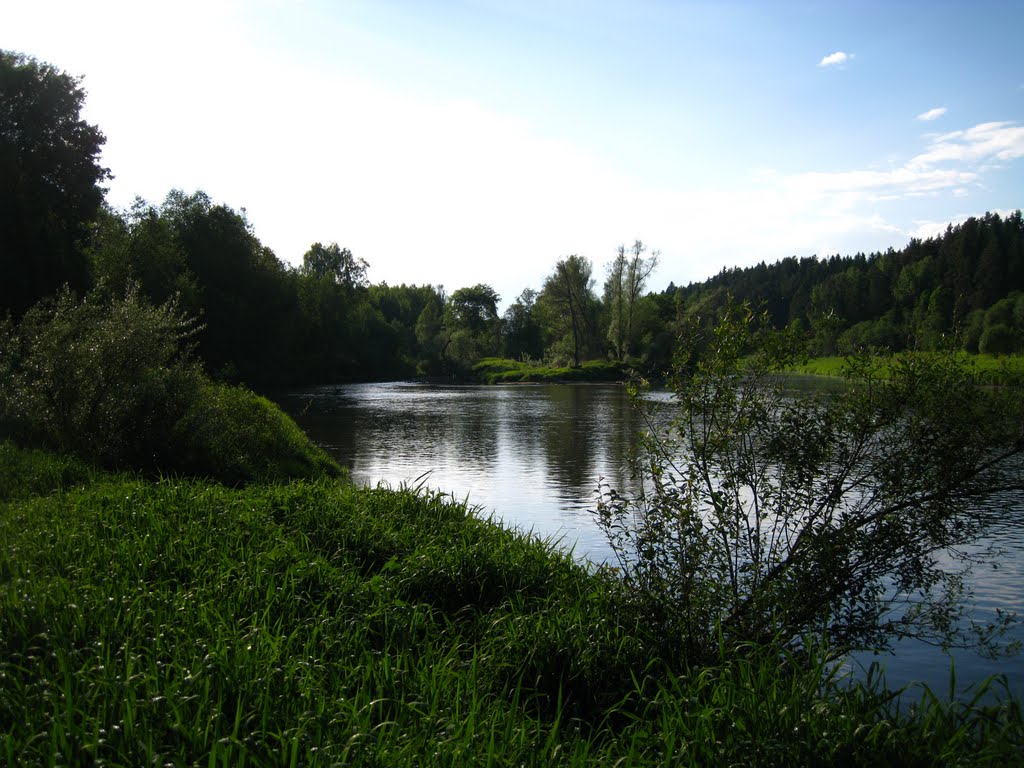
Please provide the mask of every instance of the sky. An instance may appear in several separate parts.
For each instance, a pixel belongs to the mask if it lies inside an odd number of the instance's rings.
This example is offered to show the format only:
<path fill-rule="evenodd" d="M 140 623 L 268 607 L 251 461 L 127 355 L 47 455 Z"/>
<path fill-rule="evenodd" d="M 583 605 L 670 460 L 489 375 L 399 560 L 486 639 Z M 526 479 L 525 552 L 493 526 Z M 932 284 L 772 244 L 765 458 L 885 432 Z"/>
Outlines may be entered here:
<path fill-rule="evenodd" d="M 337 243 L 368 262 L 371 282 L 495 287 L 506 307 L 524 288 L 539 289 L 559 258 L 575 253 L 591 259 L 599 287 L 618 246 L 640 239 L 661 258 L 648 288 L 701 281 L 725 269 L 796 257 L 875 252 L 941 233 L 948 224 L 991 211 L 1005 214 L 1024 207 L 1024 49 L 1019 41 L 1023 7 L 1010 1 L 710 2 L 651 0 L 201 0 L 107 2 L 0 1 L 0 48 L 28 54 L 81 78 L 87 97 L 84 116 L 108 137 L 100 161 L 113 172 L 106 200 L 120 209 L 138 197 L 159 204 L 171 189 L 203 190 L 217 202 L 245 211 L 257 237 L 285 262 L 298 265 L 312 242 Z"/>

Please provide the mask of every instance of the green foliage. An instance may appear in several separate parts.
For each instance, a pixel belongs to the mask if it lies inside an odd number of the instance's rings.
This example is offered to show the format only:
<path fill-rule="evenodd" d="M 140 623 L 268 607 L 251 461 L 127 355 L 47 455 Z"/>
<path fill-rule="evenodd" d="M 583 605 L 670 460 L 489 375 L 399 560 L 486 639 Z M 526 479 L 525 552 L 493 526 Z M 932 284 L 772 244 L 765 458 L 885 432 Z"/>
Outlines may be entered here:
<path fill-rule="evenodd" d="M 964 348 L 975 353 L 982 330 L 974 313 L 985 315 L 999 304 L 1014 302 L 1024 289 L 1024 221 L 1019 210 L 1004 217 L 992 213 L 951 226 L 940 237 L 912 240 L 903 248 L 870 255 L 791 257 L 770 265 L 762 263 L 752 267 L 727 269 L 706 281 L 690 285 L 675 292 L 684 314 L 707 314 L 723 307 L 728 296 L 766 308 L 774 328 L 781 329 L 794 320 L 811 329 L 822 316 L 837 319 L 836 333 L 845 335 L 852 348 L 943 349 L 948 337 L 971 325 L 963 336 Z M 812 351 L 820 355 L 835 354 L 835 334 L 820 334 Z M 1004 311 L 1001 317 L 989 316 L 985 325 L 1004 324 L 1024 333 L 1024 321 L 1009 321 Z"/>
<path fill-rule="evenodd" d="M 9 324 L 2 333 L 3 368 L 0 372 L 0 419 L 23 442 L 45 445 L 112 467 L 127 466 L 154 468 L 172 461 L 167 437 L 196 396 L 201 374 L 182 346 L 195 329 L 172 302 L 159 307 L 150 306 L 133 287 L 122 300 L 112 300 L 99 289 L 79 302 L 68 290 L 28 311 L 17 330 Z"/>
<path fill-rule="evenodd" d="M 319 279 L 327 279 L 349 290 L 368 287 L 366 275 L 369 265 L 365 260 L 355 258 L 349 249 L 341 249 L 336 242 L 326 247 L 318 242 L 313 244 L 303 257 L 303 272 Z"/>
<path fill-rule="evenodd" d="M 970 355 L 961 352 L 957 357 L 959 363 L 971 369 L 981 384 L 987 385 L 1021 387 L 1024 383 L 1024 355 Z M 848 368 L 849 357 L 817 357 L 802 361 L 791 369 L 792 373 L 834 377 L 843 377 Z M 886 377 L 894 363 L 906 353 L 898 353 L 892 355 L 880 356 L 875 360 L 878 375 Z"/>
<path fill-rule="evenodd" d="M 187 473 L 200 475 L 209 474 L 224 482 L 237 483 L 255 480 L 263 482 L 301 478 L 331 477 L 340 475 L 338 466 L 300 430 L 293 420 L 270 401 L 243 388 L 204 381 L 190 406 L 174 426 L 173 441 L 176 451 L 171 466 Z"/>
<path fill-rule="evenodd" d="M 545 279 L 542 291 L 536 302 L 538 318 L 548 347 L 560 345 L 567 349 L 574 366 L 579 366 L 598 345 L 596 338 L 596 320 L 597 300 L 593 293 L 592 264 L 587 258 L 574 254 L 558 261 L 552 274 Z"/>
<path fill-rule="evenodd" d="M 0 509 L 0 760 L 7 765 L 437 765 L 544 766 L 623 765 L 1009 765 L 1019 756 L 1024 730 L 1019 705 L 1004 695 L 984 700 L 985 688 L 998 695 L 998 680 L 984 684 L 976 701 L 945 703 L 926 691 L 917 703 L 868 685 L 849 684 L 824 657 L 800 658 L 750 646 L 717 656 L 709 667 L 668 669 L 651 654 L 657 639 L 647 619 L 623 609 L 619 582 L 606 571 L 588 571 L 548 544 L 503 530 L 440 495 L 307 482 L 233 489 L 191 481 L 144 482 L 126 477 L 98 477 L 84 487 L 33 498 L 31 471 L 18 471 L 25 482 Z M 47 461 L 41 454 L 20 457 L 0 448 L 3 466 L 39 467 Z"/>
<path fill-rule="evenodd" d="M 551 382 L 555 383 L 576 382 L 618 382 L 626 379 L 626 371 L 620 363 L 607 361 L 589 361 L 578 367 L 554 367 L 497 358 L 483 358 L 473 368 L 474 376 L 485 383 L 491 384 L 508 383 L 532 383 Z"/>
<path fill-rule="evenodd" d="M 1002 324 L 994 324 L 986 327 L 979 340 L 979 353 L 992 355 L 1013 353 L 1021 348 L 1020 336 L 1012 327 Z"/>
<path fill-rule="evenodd" d="M 99 210 L 103 197 L 102 183 L 110 173 L 99 165 L 100 149 L 105 140 L 100 131 L 80 118 L 85 96 L 78 79 L 24 55 L 0 50 L 0 180 L 0 275 L 0 318 L 10 311 L 17 318 L 41 298 L 52 294 L 67 282 L 80 291 L 88 287 L 89 277 L 83 246 L 88 239 L 90 223 Z"/>
<path fill-rule="evenodd" d="M 122 298 L 111 298 L 101 287 L 79 302 L 68 290 L 27 312 L 18 328 L 8 321 L 0 325 L 0 425 L 22 444 L 46 446 L 106 467 L 203 474 L 229 482 L 340 474 L 340 469 L 305 437 L 291 419 L 269 402 L 243 389 L 211 383 L 202 373 L 185 345 L 195 326 L 170 302 L 156 308 L 141 298 L 135 286 Z"/>
<path fill-rule="evenodd" d="M 636 344 L 634 321 L 637 314 L 637 304 L 641 299 L 647 280 L 657 265 L 660 252 L 654 251 L 647 259 L 643 255 L 648 248 L 640 239 L 634 241 L 628 253 L 624 245 L 620 245 L 616 257 L 608 266 L 608 275 L 604 288 L 604 304 L 609 316 L 607 338 L 618 361 L 624 361 Z"/>
<path fill-rule="evenodd" d="M 443 349 L 444 361 L 453 373 L 462 376 L 480 358 L 498 351 L 500 344 L 500 320 L 497 313 L 497 303 L 501 299 L 490 285 L 478 284 L 458 289 L 446 301 L 443 318 L 443 334 L 445 339 Z"/>
<path fill-rule="evenodd" d="M 1024 407 L 1016 391 L 980 389 L 978 374 L 955 353 L 906 354 L 883 363 L 872 357 L 847 358 L 841 391 L 792 397 L 778 373 L 802 363 L 806 340 L 794 330 L 772 332 L 769 318 L 733 306 L 713 331 L 692 325 L 668 379 L 679 412 L 667 425 L 654 422 L 637 465 L 644 491 L 631 499 L 603 486 L 596 515 L 616 554 L 626 582 L 664 632 L 693 659 L 713 655 L 719 631 L 731 642 L 799 647 L 804 637 L 821 634 L 835 654 L 858 648 L 884 648 L 896 637 L 918 637 L 945 644 L 987 643 L 994 638 L 982 627 L 961 635 L 960 570 L 943 568 L 940 553 L 965 563 L 957 547 L 975 540 L 986 528 L 990 497 L 1003 489 L 1024 487 L 1019 462 L 1024 446 Z"/>

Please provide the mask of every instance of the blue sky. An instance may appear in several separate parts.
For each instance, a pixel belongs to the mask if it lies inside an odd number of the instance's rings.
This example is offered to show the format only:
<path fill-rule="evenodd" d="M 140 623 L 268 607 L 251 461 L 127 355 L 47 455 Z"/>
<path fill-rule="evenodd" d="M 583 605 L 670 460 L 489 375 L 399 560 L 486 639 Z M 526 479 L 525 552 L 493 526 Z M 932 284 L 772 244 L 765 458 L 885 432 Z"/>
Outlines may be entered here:
<path fill-rule="evenodd" d="M 28 53 L 84 78 L 88 115 L 108 136 L 103 160 L 115 174 L 107 199 L 122 207 L 138 195 L 158 203 L 170 189 L 204 190 L 216 200 L 246 210 L 257 235 L 285 261 L 297 264 L 312 241 L 338 242 L 369 262 L 371 281 L 443 284 L 449 291 L 479 282 L 492 284 L 508 304 L 525 287 L 538 288 L 558 258 L 575 252 L 592 259 L 599 282 L 618 245 L 640 238 L 662 254 L 651 288 L 702 280 L 726 268 L 785 258 L 897 248 L 972 215 L 1024 207 L 1024 46 L 1020 45 L 1021 7 L 1018 2 L 710 2 L 454 1 L 184 0 L 175 3 L 3 1 L 0 47 Z"/>

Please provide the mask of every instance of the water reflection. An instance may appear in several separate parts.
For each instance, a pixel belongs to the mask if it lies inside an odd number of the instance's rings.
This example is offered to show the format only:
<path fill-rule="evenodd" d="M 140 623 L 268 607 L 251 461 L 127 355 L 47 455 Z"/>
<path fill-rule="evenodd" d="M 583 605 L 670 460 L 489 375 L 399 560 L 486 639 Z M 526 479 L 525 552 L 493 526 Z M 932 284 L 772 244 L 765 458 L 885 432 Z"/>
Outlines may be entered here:
<path fill-rule="evenodd" d="M 414 483 L 427 472 L 426 483 L 475 504 L 507 525 L 557 539 L 581 557 L 603 562 L 611 554 L 590 513 L 598 478 L 604 476 L 612 486 L 630 492 L 636 488 L 628 472 L 628 458 L 643 425 L 622 387 L 585 385 L 436 386 L 391 383 L 319 387 L 291 393 L 281 403 L 316 442 L 328 449 L 358 483 Z M 996 567 L 980 567 L 967 584 L 974 593 L 973 614 L 983 622 L 998 608 L 1024 614 L 1024 499 L 1016 496 L 1012 513 L 999 516 L 991 540 L 1005 550 Z M 882 657 L 892 686 L 920 680 L 942 693 L 948 685 L 950 658 L 929 646 L 903 642 L 894 657 Z M 990 662 L 969 651 L 954 654 L 959 679 L 964 686 L 994 673 L 1007 674 L 1016 693 L 1024 695 L 1024 655 Z M 669 405 L 668 395 L 654 392 L 651 399 Z M 875 659 L 864 655 L 854 661 L 866 665 Z M 1024 629 L 1018 627 L 1012 638 L 1024 640 Z M 807 383 L 817 388 L 821 379 Z"/>
<path fill-rule="evenodd" d="M 589 512 L 599 476 L 619 488 L 630 489 L 627 461 L 639 424 L 623 388 L 611 385 L 563 386 L 548 385 L 468 386 L 453 387 L 410 384 L 357 384 L 313 388 L 294 392 L 282 399 L 282 403 L 314 441 L 326 448 L 361 483 L 412 484 L 427 473 L 426 484 L 470 501 L 506 524 L 558 540 L 581 556 L 603 561 L 610 553 Z"/>

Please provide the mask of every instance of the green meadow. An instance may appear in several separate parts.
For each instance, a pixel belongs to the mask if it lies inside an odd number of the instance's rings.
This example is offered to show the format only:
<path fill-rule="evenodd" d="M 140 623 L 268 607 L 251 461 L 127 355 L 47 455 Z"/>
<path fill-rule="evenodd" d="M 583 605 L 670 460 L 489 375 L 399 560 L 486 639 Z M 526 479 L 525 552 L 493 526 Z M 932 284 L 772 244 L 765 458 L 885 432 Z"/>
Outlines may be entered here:
<path fill-rule="evenodd" d="M 974 702 L 953 702 L 924 690 L 888 693 L 875 681 L 852 683 L 821 663 L 782 657 L 751 647 L 723 650 L 717 662 L 692 668 L 672 650 L 671 639 L 653 636 L 611 570 L 584 566 L 546 542 L 504 529 L 444 496 L 417 489 L 360 488 L 332 478 L 230 487 L 207 481 L 105 473 L 79 461 L 2 445 L 0 454 L 0 762 L 7 765 L 202 766 L 353 765 L 1007 765 L 1021 760 L 1024 726 L 1018 702 L 1000 693 L 1000 680 L 986 681 Z"/>
<path fill-rule="evenodd" d="M 993 355 L 960 353 L 960 357 L 977 371 L 981 378 L 989 384 L 1004 386 L 1021 386 L 1024 382 L 1024 355 Z M 795 373 L 841 377 L 847 365 L 847 358 L 842 356 L 813 357 L 791 370 Z M 898 354 L 879 358 L 883 372 L 889 363 L 900 356 Z"/>

